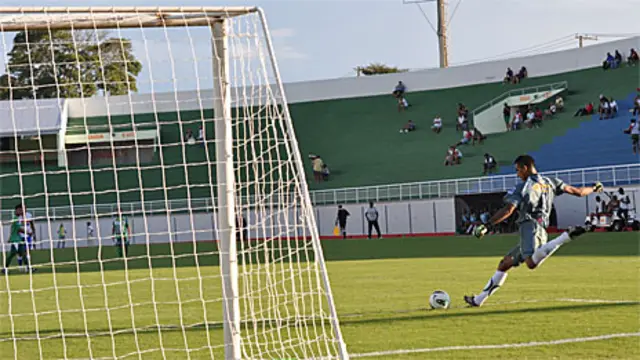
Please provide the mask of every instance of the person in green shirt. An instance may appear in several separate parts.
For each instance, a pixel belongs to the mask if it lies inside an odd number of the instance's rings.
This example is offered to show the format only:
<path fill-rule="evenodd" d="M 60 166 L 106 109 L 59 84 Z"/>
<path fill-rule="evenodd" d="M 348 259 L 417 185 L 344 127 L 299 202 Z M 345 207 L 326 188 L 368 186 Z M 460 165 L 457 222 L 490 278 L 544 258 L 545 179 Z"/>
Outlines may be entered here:
<path fill-rule="evenodd" d="M 113 221 L 112 226 L 112 235 L 116 244 L 118 256 L 122 257 L 126 257 L 128 252 L 129 242 L 130 229 L 127 217 L 120 212 Z"/>
<path fill-rule="evenodd" d="M 65 248 L 66 246 L 66 230 L 64 226 L 64 224 L 60 224 L 58 231 L 58 239 L 57 248 Z"/>
<path fill-rule="evenodd" d="M 8 269 L 14 257 L 18 256 L 22 257 L 27 270 L 27 271 L 31 270 L 29 262 L 29 257 L 27 256 L 26 233 L 25 234 L 27 220 L 24 215 L 24 211 L 21 203 L 15 207 L 15 212 L 11 224 L 9 241 L 11 248 L 3 268 L 1 272 L 4 274 L 8 272 Z"/>

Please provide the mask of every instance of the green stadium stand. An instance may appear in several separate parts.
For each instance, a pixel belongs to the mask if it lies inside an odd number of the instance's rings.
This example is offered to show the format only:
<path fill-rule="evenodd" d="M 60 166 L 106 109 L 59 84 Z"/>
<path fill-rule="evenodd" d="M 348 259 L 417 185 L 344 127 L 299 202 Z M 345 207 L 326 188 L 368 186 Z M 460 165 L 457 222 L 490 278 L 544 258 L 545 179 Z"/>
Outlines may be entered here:
<path fill-rule="evenodd" d="M 296 104 L 290 106 L 302 153 L 319 154 L 332 170 L 331 180 L 319 184 L 309 181 L 310 189 L 322 189 L 481 176 L 482 169 L 482 157 L 485 151 L 495 156 L 501 166 L 509 166 L 515 155 L 535 150 L 589 118 L 573 118 L 574 111 L 589 101 L 596 102 L 600 94 L 624 99 L 639 84 L 638 68 L 625 68 L 605 72 L 597 68 L 549 76 L 527 79 L 518 85 L 495 83 L 422 92 L 409 92 L 406 96 L 412 105 L 406 112 L 398 113 L 395 100 L 391 95 Z M 457 143 L 462 136 L 455 129 L 457 103 L 462 102 L 471 110 L 511 89 L 552 83 L 566 80 L 569 84 L 569 92 L 564 94 L 565 110 L 553 119 L 545 122 L 543 128 L 490 135 L 483 145 L 460 147 L 464 157 L 462 165 L 443 167 L 444 156 L 449 145 Z M 435 135 L 430 129 L 432 119 L 439 114 L 443 119 L 443 131 Z M 417 131 L 401 135 L 398 130 L 410 119 L 416 123 Z M 307 176 L 312 180 L 310 167 Z M 405 83 L 410 84 L 409 76 Z"/>
<path fill-rule="evenodd" d="M 390 95 L 292 104 L 290 107 L 303 158 L 309 153 L 320 154 L 333 173 L 329 182 L 314 184 L 310 163 L 306 164 L 310 189 L 323 189 L 479 176 L 482 168 L 482 156 L 486 151 L 495 156 L 502 166 L 508 166 L 515 155 L 535 150 L 588 119 L 572 117 L 573 111 L 588 101 L 596 101 L 600 93 L 622 99 L 639 84 L 637 68 L 626 68 L 605 72 L 598 68 L 550 76 L 528 79 L 518 86 L 525 87 L 568 80 L 570 90 L 565 97 L 565 111 L 539 129 L 490 135 L 483 145 L 461 147 L 465 158 L 460 166 L 446 167 L 442 163 L 448 146 L 459 141 L 461 134 L 455 131 L 455 112 L 457 103 L 462 102 L 471 110 L 517 86 L 494 83 L 456 88 L 407 93 L 407 97 L 412 105 L 406 112 L 398 113 L 395 99 Z M 215 191 L 208 176 L 215 173 L 215 168 L 206 166 L 207 155 L 201 146 L 181 146 L 181 135 L 188 126 L 197 134 L 198 119 L 208 119 L 206 133 L 208 138 L 213 138 L 212 110 L 202 114 L 198 111 L 171 112 L 155 114 L 136 114 L 133 121 L 139 128 L 159 126 L 161 149 L 152 164 L 143 164 L 147 169 L 140 173 L 134 165 L 113 167 L 71 168 L 69 172 L 53 164 L 47 165 L 44 176 L 40 166 L 27 161 L 21 164 L 0 163 L 0 193 L 3 209 L 11 208 L 24 194 L 29 207 L 57 206 L 138 201 L 142 200 L 187 199 L 210 198 Z M 110 123 L 118 131 L 132 130 L 132 116 L 112 116 Z M 106 117 L 86 118 L 89 132 L 103 132 L 109 121 Z M 76 134 L 85 132 L 85 118 L 69 118 L 68 134 Z M 432 120 L 437 114 L 443 118 L 443 132 L 437 135 L 430 131 Z M 410 118 L 417 124 L 418 131 L 400 135 L 399 130 Z M 177 124 L 178 117 L 187 123 L 181 131 Z M 214 146 L 209 146 L 209 159 L 214 159 Z M 6 176 L 19 171 L 23 176 Z M 243 193 L 250 194 L 252 189 L 243 189 Z M 246 176 L 251 169 L 241 169 Z"/>

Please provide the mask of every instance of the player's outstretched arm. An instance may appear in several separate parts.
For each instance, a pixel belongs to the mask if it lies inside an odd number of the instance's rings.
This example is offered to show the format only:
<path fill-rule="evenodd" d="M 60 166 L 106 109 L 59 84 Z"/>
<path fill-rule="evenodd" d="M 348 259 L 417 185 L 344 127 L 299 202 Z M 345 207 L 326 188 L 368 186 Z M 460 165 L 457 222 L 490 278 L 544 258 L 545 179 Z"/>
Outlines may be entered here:
<path fill-rule="evenodd" d="M 599 181 L 591 187 L 576 187 L 569 185 L 564 185 L 563 191 L 568 194 L 578 197 L 582 197 L 587 196 L 593 193 L 599 193 L 603 191 L 603 186 Z"/>
<path fill-rule="evenodd" d="M 512 215 L 516 209 L 516 206 L 513 204 L 507 204 L 490 218 L 489 223 L 492 225 L 496 225 L 501 223 Z"/>
<path fill-rule="evenodd" d="M 509 203 L 500 210 L 493 215 L 489 221 L 490 225 L 494 226 L 501 223 L 512 215 L 516 209 L 516 204 Z M 478 238 L 482 238 L 488 231 L 485 225 L 477 225 L 474 230 L 474 235 Z"/>

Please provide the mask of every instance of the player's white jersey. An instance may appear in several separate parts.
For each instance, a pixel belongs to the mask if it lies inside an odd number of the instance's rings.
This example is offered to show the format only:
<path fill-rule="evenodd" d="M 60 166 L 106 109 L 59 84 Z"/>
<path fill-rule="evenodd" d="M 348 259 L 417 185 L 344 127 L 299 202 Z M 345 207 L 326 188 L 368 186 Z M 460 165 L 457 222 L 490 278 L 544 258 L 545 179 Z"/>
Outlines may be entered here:
<path fill-rule="evenodd" d="M 31 221 L 33 221 L 33 217 L 31 213 L 27 212 L 23 215 L 18 217 L 18 219 L 19 223 L 23 225 L 25 230 L 24 233 L 20 233 L 20 237 L 25 238 L 30 236 L 34 233 L 33 232 Z"/>

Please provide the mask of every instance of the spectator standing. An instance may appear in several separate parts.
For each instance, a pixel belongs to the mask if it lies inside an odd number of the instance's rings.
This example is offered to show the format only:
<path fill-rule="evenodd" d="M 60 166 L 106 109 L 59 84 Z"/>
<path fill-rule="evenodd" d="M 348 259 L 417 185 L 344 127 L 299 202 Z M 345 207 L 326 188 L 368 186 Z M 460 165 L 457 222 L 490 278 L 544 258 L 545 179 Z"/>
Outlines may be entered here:
<path fill-rule="evenodd" d="M 638 116 L 636 115 L 640 114 L 640 94 L 639 94 L 635 97 L 634 101 L 633 114 L 633 116 Z M 640 88 L 638 88 L 639 93 L 640 92 Z"/>
<path fill-rule="evenodd" d="M 339 204 L 335 225 L 339 227 L 340 232 L 342 235 L 344 240 L 347 238 L 346 225 L 347 227 L 347 220 L 350 215 L 350 213 L 340 205 Z"/>
<path fill-rule="evenodd" d="M 483 175 L 491 174 L 489 173 L 495 173 L 497 169 L 497 162 L 493 156 L 488 153 L 484 154 Z"/>
<path fill-rule="evenodd" d="M 88 221 L 86 224 L 87 244 L 90 246 L 92 245 L 92 241 L 95 236 L 95 230 L 91 221 Z"/>
<path fill-rule="evenodd" d="M 503 116 L 505 123 L 506 127 L 508 132 L 510 127 L 509 127 L 511 116 L 511 109 L 506 102 L 505 104 L 504 102 L 503 112 Z"/>
<path fill-rule="evenodd" d="M 557 111 L 562 111 L 564 107 L 564 101 L 562 97 L 558 96 L 555 100 L 555 104 Z"/>
<path fill-rule="evenodd" d="M 518 110 L 508 125 L 509 131 L 517 130 L 522 122 L 523 120 L 523 116 L 520 110 Z"/>
<path fill-rule="evenodd" d="M 60 224 L 60 225 L 57 232 L 58 236 L 58 239 L 57 248 L 65 248 L 66 246 L 66 230 L 63 224 Z"/>
<path fill-rule="evenodd" d="M 632 143 L 632 149 L 634 154 L 636 154 L 640 153 L 640 123 L 638 123 L 635 119 L 631 119 L 629 128 L 624 131 L 626 134 L 630 134 Z"/>
<path fill-rule="evenodd" d="M 382 238 L 378 221 L 379 217 L 379 213 L 375 207 L 373 202 L 369 202 L 369 208 L 365 212 L 365 217 L 368 223 L 368 239 L 371 239 L 372 235 L 372 229 L 375 228 L 377 235 L 378 239 Z"/>
<path fill-rule="evenodd" d="M 311 154 L 309 157 L 310 158 L 312 162 L 312 166 L 314 177 L 315 182 L 322 182 L 323 180 L 323 173 L 324 163 L 320 156 Z"/>

